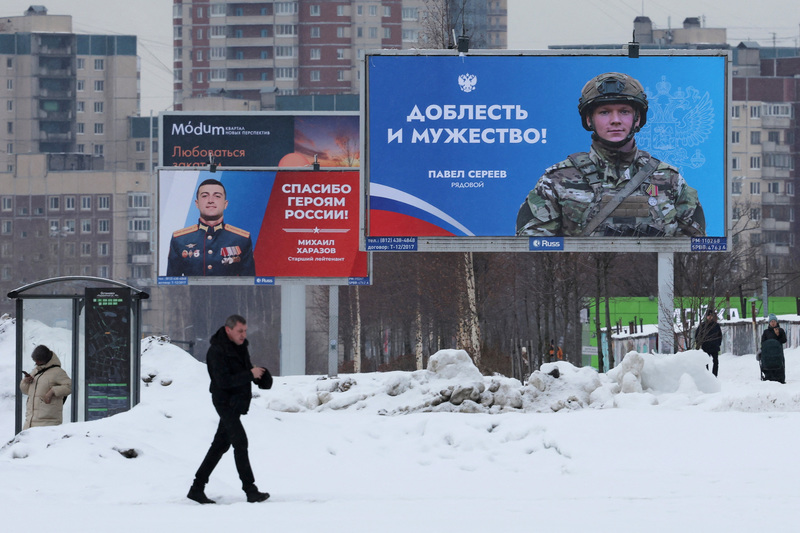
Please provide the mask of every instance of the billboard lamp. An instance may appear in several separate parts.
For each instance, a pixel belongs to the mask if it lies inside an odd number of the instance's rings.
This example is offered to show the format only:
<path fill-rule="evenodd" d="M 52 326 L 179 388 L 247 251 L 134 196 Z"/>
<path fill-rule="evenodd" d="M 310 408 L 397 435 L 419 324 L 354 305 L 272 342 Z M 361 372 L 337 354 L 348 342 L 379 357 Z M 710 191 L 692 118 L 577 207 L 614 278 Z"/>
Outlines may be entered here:
<path fill-rule="evenodd" d="M 318 157 L 316 153 L 314 156 L 314 161 L 312 165 L 312 169 L 315 171 L 319 171 L 320 169 L 320 165 L 318 162 Z"/>
<path fill-rule="evenodd" d="M 635 35 L 635 29 L 632 35 L 632 41 L 628 43 L 628 58 L 639 58 L 639 44 L 636 40 Z"/>
<path fill-rule="evenodd" d="M 217 168 L 217 164 L 214 162 L 214 158 L 213 156 L 209 156 L 209 170 L 211 173 L 215 173 Z"/>

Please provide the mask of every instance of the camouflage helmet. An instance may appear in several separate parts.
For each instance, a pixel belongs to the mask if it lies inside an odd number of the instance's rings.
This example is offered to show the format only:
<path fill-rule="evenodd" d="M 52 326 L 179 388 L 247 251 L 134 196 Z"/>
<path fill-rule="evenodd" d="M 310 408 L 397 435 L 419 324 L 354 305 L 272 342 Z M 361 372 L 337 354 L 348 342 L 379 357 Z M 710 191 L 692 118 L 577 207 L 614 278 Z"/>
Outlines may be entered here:
<path fill-rule="evenodd" d="M 581 118 L 582 126 L 589 131 L 593 130 L 587 123 L 587 119 L 597 106 L 605 104 L 628 104 L 638 111 L 641 120 L 636 130 L 637 131 L 646 123 L 648 107 L 647 97 L 641 84 L 634 78 L 625 74 L 613 72 L 608 72 L 597 76 L 586 83 L 581 93 L 578 108 Z"/>

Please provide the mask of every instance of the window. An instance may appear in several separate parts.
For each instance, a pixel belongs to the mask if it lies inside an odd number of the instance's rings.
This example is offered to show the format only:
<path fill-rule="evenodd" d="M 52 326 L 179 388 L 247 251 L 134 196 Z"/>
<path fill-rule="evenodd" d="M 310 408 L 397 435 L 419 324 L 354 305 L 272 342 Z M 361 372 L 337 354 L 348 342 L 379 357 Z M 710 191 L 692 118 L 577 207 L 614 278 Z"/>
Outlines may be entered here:
<path fill-rule="evenodd" d="M 264 28 L 260 30 L 260 36 L 263 38 L 269 38 L 270 36 L 269 29 L 265 28 Z"/>
<path fill-rule="evenodd" d="M 321 49 L 319 48 L 311 48 L 310 51 L 310 59 L 313 60 L 319 60 L 321 57 Z"/>
<path fill-rule="evenodd" d="M 226 15 L 226 4 L 222 3 L 213 3 L 210 7 L 210 16 L 222 16 Z"/>
<path fill-rule="evenodd" d="M 85 111 L 85 102 L 83 101 L 77 101 L 76 104 L 76 108 L 77 112 L 81 112 L 81 113 Z"/>
<path fill-rule="evenodd" d="M 750 136 L 750 140 L 751 144 L 756 145 L 761 144 L 761 132 L 759 131 L 751 131 Z"/>
<path fill-rule="evenodd" d="M 310 70 L 310 81 L 315 82 L 321 81 L 320 80 L 320 71 L 316 70 L 312 70 L 311 72 Z"/>
<path fill-rule="evenodd" d="M 293 46 L 275 46 L 275 53 L 276 57 L 287 58 L 296 57 L 296 48 Z"/>
<path fill-rule="evenodd" d="M 79 70 L 84 70 L 85 68 L 85 59 L 83 58 L 77 58 L 76 63 L 76 68 Z"/>
<path fill-rule="evenodd" d="M 135 148 L 136 152 L 145 152 L 147 144 L 147 142 L 145 141 L 136 141 L 135 144 Z"/>
<path fill-rule="evenodd" d="M 768 185 L 768 191 L 769 193 L 778 194 L 780 193 L 780 182 L 770 182 L 766 185 Z"/>
<path fill-rule="evenodd" d="M 81 210 L 91 210 L 92 206 L 92 197 L 90 196 L 82 196 L 81 199 Z"/>
<path fill-rule="evenodd" d="M 244 11 L 242 7 L 236 7 L 234 11 L 234 16 L 238 16 L 239 17 L 244 16 Z"/>
<path fill-rule="evenodd" d="M 383 17 L 391 17 L 391 10 L 390 6 L 384 6 L 383 11 Z"/>
<path fill-rule="evenodd" d="M 738 157 L 733 157 L 731 161 L 731 168 L 734 170 L 740 170 L 741 168 L 740 158 Z"/>
<path fill-rule="evenodd" d="M 1 225 L 0 226 L 0 233 L 7 235 L 11 234 L 13 230 L 13 228 L 12 221 L 8 220 L 3 220 Z"/>
<path fill-rule="evenodd" d="M 98 196 L 97 203 L 97 208 L 100 210 L 109 210 L 111 207 L 111 195 L 102 195 Z"/>
<path fill-rule="evenodd" d="M 209 55 L 210 53 L 210 59 L 222 59 L 226 58 L 225 49 L 224 47 L 211 47 L 210 50 Z"/>
<path fill-rule="evenodd" d="M 99 219 L 98 222 L 98 230 L 97 228 L 98 233 L 109 233 L 110 231 L 110 220 L 108 219 Z"/>
<path fill-rule="evenodd" d="M 203 38 L 203 30 L 202 28 L 198 28 L 196 34 L 196 39 L 198 40 L 202 40 Z"/>
<path fill-rule="evenodd" d="M 795 194 L 795 190 L 794 183 L 792 182 L 786 182 L 786 194 L 789 196 L 794 196 Z"/>
<path fill-rule="evenodd" d="M 94 112 L 97 113 L 103 113 L 104 111 L 104 102 L 94 102 L 93 106 L 94 108 Z"/>
<path fill-rule="evenodd" d="M 210 74 L 210 81 L 226 81 L 226 69 L 211 69 Z"/>
<path fill-rule="evenodd" d="M 95 80 L 94 83 L 94 90 L 97 92 L 102 92 L 104 89 L 104 80 Z"/>
<path fill-rule="evenodd" d="M 7 143 L 7 145 L 6 150 L 7 154 L 13 154 L 14 152 L 14 150 L 13 143 Z"/>
<path fill-rule="evenodd" d="M 7 103 L 7 111 L 13 111 L 13 105 L 14 101 L 12 100 L 8 100 Z"/>
<path fill-rule="evenodd" d="M 94 133 L 98 135 L 100 135 L 104 133 L 104 124 L 102 123 L 95 123 L 94 126 Z"/>
<path fill-rule="evenodd" d="M 151 224 L 149 219 L 145 218 L 136 218 L 128 220 L 128 231 L 150 231 Z"/>
<path fill-rule="evenodd" d="M 97 255 L 100 256 L 108 256 L 109 254 L 109 243 L 105 242 L 101 242 L 97 243 Z"/>
<path fill-rule="evenodd" d="M 369 28 L 368 29 L 368 35 L 370 39 L 377 39 L 378 32 L 376 27 L 371 27 Z"/>
<path fill-rule="evenodd" d="M 368 15 L 371 16 L 377 16 L 377 6 L 375 5 L 369 5 L 368 8 Z"/>
<path fill-rule="evenodd" d="M 94 155 L 97 156 L 103 156 L 104 154 L 104 146 L 101 144 L 95 144 L 94 147 Z"/>
<path fill-rule="evenodd" d="M 297 69 L 289 67 L 281 67 L 275 69 L 275 79 L 297 79 Z"/>
<path fill-rule="evenodd" d="M 292 15 L 298 13 L 298 2 L 285 1 L 275 3 L 274 8 L 276 15 Z"/>
<path fill-rule="evenodd" d="M 316 26 L 314 26 L 310 28 L 310 37 L 313 38 L 319 38 L 320 36 L 320 28 Z"/>
<path fill-rule="evenodd" d="M 234 38 L 240 39 L 243 38 L 243 30 L 241 29 L 235 29 L 234 32 Z"/>
<path fill-rule="evenodd" d="M 83 123 L 76 123 L 76 133 L 80 135 L 85 133 L 85 124 Z"/>
<path fill-rule="evenodd" d="M 222 25 L 216 25 L 210 27 L 210 33 L 212 38 L 217 37 L 224 37 L 225 35 L 226 26 Z"/>
<path fill-rule="evenodd" d="M 197 50 L 196 55 L 196 60 L 199 61 L 203 61 L 203 51 L 201 50 Z"/>
<path fill-rule="evenodd" d="M 309 8 L 309 12 L 310 16 L 320 16 L 321 14 L 321 10 L 320 5 L 311 5 Z"/>
<path fill-rule="evenodd" d="M 768 142 L 774 143 L 776 144 L 780 144 L 780 132 L 778 131 L 769 131 L 768 134 Z"/>
<path fill-rule="evenodd" d="M 10 121 L 7 124 L 7 133 L 12 134 L 14 133 L 14 123 Z"/>
<path fill-rule="evenodd" d="M 77 144 L 76 147 L 77 152 L 80 153 L 85 153 L 85 145 L 83 144 Z"/>
<path fill-rule="evenodd" d="M 95 59 L 94 62 L 94 70 L 99 71 L 105 70 L 104 69 L 104 59 Z"/>
<path fill-rule="evenodd" d="M 738 106 L 732 106 L 731 109 L 731 118 L 736 119 L 740 118 L 740 107 Z"/>
<path fill-rule="evenodd" d="M 204 76 L 203 75 L 203 71 L 198 71 L 197 74 L 197 82 L 202 84 Z"/>
<path fill-rule="evenodd" d="M 73 196 L 66 196 L 64 199 L 64 205 L 65 203 L 64 209 L 67 210 L 74 210 L 75 208 L 75 197 Z"/>
<path fill-rule="evenodd" d="M 742 190 L 742 185 L 740 181 L 736 181 L 732 183 L 731 188 L 731 193 L 734 195 L 740 195 Z"/>
<path fill-rule="evenodd" d="M 260 53 L 260 59 L 269 59 L 269 51 L 267 50 L 261 50 Z"/>
<path fill-rule="evenodd" d="M 80 251 L 81 256 L 91 256 L 91 243 L 86 242 L 82 242 L 81 245 L 81 253 Z"/>
<path fill-rule="evenodd" d="M 383 30 L 383 38 L 386 39 L 390 39 L 391 37 L 391 28 L 389 27 L 384 27 Z"/>
<path fill-rule="evenodd" d="M 85 80 L 77 80 L 76 83 L 76 91 L 84 91 L 85 89 Z"/>
<path fill-rule="evenodd" d="M 763 108 L 764 110 L 763 112 L 765 116 L 772 116 L 779 117 L 792 118 L 793 114 L 792 111 L 792 106 L 788 104 L 764 104 Z"/>
<path fill-rule="evenodd" d="M 413 21 L 418 19 L 418 8 L 402 8 L 401 13 L 402 20 Z"/>
<path fill-rule="evenodd" d="M 98 267 L 98 277 L 103 278 L 109 278 L 109 266 L 107 265 L 101 265 L 99 266 Z"/>
<path fill-rule="evenodd" d="M 150 197 L 148 193 L 131 193 L 128 197 L 128 208 L 146 208 L 150 207 Z"/>
<path fill-rule="evenodd" d="M 761 209 L 759 208 L 752 208 L 750 211 L 750 217 L 753 221 L 757 221 L 761 220 Z"/>
<path fill-rule="evenodd" d="M 738 131 L 732 131 L 731 134 L 731 143 L 735 144 L 739 144 L 740 142 L 740 132 Z"/>
<path fill-rule="evenodd" d="M 65 220 L 64 226 L 62 227 L 62 231 L 69 234 L 74 234 L 75 232 L 76 225 L 75 224 L 75 220 L 73 219 L 68 219 L 70 220 Z M 72 255 L 74 255 L 74 251 L 73 249 Z M 74 243 L 70 243 L 73 244 L 74 247 Z"/>
<path fill-rule="evenodd" d="M 750 118 L 760 118 L 761 116 L 761 107 L 759 106 L 754 105 L 750 107 Z"/>
<path fill-rule="evenodd" d="M 760 182 L 751 182 L 750 185 L 750 194 L 751 194 L 755 195 L 760 194 Z"/>
<path fill-rule="evenodd" d="M 346 75 L 347 71 L 345 70 L 338 70 L 337 73 L 337 80 L 340 81 L 345 81 L 347 80 Z"/>
<path fill-rule="evenodd" d="M 761 157 L 759 156 L 752 156 L 750 159 L 750 168 L 753 169 L 760 169 L 761 167 Z"/>
<path fill-rule="evenodd" d="M 203 14 L 204 12 L 202 7 L 198 7 L 196 10 L 196 18 L 203 18 Z"/>
<path fill-rule="evenodd" d="M 48 197 L 48 209 L 51 211 L 58 211 L 60 208 L 60 197 L 58 196 L 52 196 Z"/>
<path fill-rule="evenodd" d="M 182 39 L 182 31 L 183 27 L 181 26 L 173 26 L 173 39 L 178 40 Z"/>
<path fill-rule="evenodd" d="M 6 197 L 2 197 L 2 211 L 12 211 L 13 209 L 13 198 L 8 196 L 4 196 Z"/>
<path fill-rule="evenodd" d="M 356 28 L 357 32 L 357 37 L 359 38 L 363 37 L 363 27 L 359 26 Z"/>
<path fill-rule="evenodd" d="M 281 36 L 297 36 L 297 26 L 288 24 L 282 24 L 276 26 L 276 35 Z M 319 31 L 319 28 L 316 29 Z"/>

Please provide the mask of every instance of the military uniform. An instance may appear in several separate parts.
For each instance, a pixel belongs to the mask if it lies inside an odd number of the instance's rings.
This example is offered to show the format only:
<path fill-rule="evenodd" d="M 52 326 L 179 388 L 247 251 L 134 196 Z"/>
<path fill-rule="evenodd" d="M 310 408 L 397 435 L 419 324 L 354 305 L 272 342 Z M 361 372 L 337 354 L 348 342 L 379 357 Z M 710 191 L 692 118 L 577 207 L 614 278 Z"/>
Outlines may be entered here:
<path fill-rule="evenodd" d="M 249 232 L 224 223 L 210 226 L 199 223 L 174 232 L 170 244 L 167 269 L 167 276 L 255 276 L 255 267 L 252 243 Z"/>
<path fill-rule="evenodd" d="M 516 225 L 518 235 L 537 236 L 581 236 L 592 219 L 626 184 L 643 167 L 653 158 L 647 152 L 636 149 L 626 152 L 610 149 L 595 140 L 590 151 L 576 154 L 546 170 L 519 209 Z M 656 160 L 658 164 L 652 173 L 611 212 L 609 216 L 587 235 L 596 236 L 674 236 L 678 235 L 705 236 L 705 220 L 696 190 L 688 185 L 675 167 Z"/>

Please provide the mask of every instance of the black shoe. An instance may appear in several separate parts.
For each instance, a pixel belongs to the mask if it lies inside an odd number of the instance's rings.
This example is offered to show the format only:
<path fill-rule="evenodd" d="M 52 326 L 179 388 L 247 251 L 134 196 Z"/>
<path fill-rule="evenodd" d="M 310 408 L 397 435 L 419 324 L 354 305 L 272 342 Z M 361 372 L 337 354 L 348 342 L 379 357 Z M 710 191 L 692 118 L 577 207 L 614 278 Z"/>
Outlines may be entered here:
<path fill-rule="evenodd" d="M 198 503 L 203 504 L 215 504 L 216 502 L 208 498 L 205 494 L 203 488 L 195 488 L 193 485 L 190 489 L 187 495 L 188 498 Z"/>
<path fill-rule="evenodd" d="M 266 500 L 270 497 L 269 493 L 261 492 L 256 489 L 246 493 L 248 502 L 253 503 L 262 502 Z"/>

